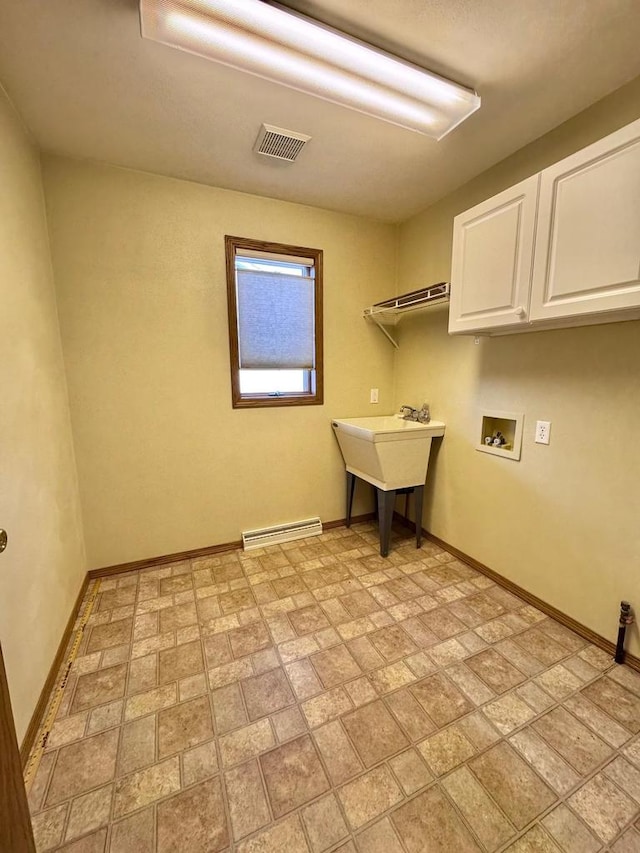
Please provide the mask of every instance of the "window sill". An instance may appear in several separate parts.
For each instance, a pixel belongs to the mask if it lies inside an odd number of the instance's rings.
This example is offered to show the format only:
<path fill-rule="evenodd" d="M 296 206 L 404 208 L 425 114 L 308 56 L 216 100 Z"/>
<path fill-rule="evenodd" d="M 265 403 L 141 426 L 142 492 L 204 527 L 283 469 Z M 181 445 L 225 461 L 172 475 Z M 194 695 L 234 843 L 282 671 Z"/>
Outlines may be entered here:
<path fill-rule="evenodd" d="M 250 408 L 273 407 L 299 406 L 314 405 L 322 405 L 323 401 L 322 397 L 318 395 L 308 395 L 302 394 L 298 395 L 290 394 L 280 396 L 260 395 L 244 396 L 233 400 L 233 408 Z"/>

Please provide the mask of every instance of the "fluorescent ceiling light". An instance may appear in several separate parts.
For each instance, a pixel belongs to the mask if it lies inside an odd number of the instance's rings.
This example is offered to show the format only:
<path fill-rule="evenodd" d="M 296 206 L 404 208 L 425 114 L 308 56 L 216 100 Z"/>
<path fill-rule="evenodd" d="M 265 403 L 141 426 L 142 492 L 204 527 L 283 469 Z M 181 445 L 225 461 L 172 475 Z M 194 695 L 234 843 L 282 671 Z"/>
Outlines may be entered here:
<path fill-rule="evenodd" d="M 140 0 L 141 28 L 144 37 L 181 49 L 423 134 L 440 139 L 480 107 L 480 98 L 475 92 L 323 26 L 307 18 L 257 0 Z"/>

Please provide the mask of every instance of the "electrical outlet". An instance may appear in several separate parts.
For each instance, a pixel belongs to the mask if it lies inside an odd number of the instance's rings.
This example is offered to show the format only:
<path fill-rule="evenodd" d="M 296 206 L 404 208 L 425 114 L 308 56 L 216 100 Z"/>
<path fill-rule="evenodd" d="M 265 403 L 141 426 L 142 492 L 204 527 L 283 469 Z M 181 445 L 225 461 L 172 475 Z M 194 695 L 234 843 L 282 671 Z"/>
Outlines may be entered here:
<path fill-rule="evenodd" d="M 376 388 L 372 388 L 370 391 L 370 403 L 375 404 L 379 403 L 379 390 Z"/>
<path fill-rule="evenodd" d="M 536 424 L 535 439 L 535 443 L 548 445 L 550 442 L 550 434 L 551 422 L 545 421 L 537 421 Z"/>

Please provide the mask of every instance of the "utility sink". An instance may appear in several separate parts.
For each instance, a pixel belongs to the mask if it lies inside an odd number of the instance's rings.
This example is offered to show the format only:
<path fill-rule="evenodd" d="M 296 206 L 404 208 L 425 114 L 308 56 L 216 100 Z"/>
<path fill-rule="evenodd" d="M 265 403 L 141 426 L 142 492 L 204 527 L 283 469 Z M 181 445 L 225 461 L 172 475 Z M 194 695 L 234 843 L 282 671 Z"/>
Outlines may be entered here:
<path fill-rule="evenodd" d="M 384 491 L 424 486 L 427 473 L 432 439 L 445 434 L 445 423 L 433 420 L 426 424 L 404 419 L 397 415 L 341 419 L 333 419 L 332 424 L 348 472 Z"/>

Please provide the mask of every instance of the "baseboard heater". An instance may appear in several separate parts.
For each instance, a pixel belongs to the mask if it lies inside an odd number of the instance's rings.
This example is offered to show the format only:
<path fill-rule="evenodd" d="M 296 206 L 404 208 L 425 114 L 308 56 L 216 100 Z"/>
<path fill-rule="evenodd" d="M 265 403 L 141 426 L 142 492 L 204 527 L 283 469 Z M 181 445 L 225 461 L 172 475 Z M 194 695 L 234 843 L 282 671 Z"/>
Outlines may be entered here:
<path fill-rule="evenodd" d="M 287 524 L 262 529 L 243 532 L 242 537 L 243 547 L 245 551 L 318 535 L 323 532 L 321 519 L 317 517 Z"/>

